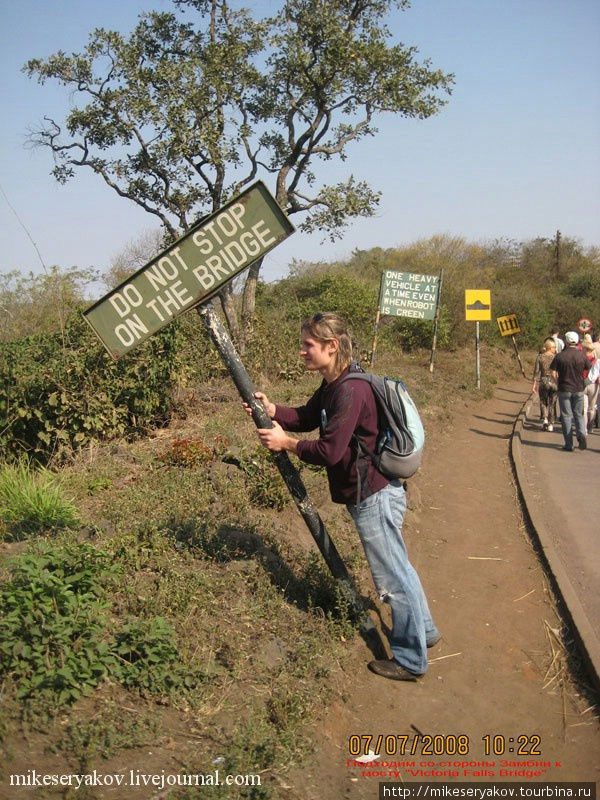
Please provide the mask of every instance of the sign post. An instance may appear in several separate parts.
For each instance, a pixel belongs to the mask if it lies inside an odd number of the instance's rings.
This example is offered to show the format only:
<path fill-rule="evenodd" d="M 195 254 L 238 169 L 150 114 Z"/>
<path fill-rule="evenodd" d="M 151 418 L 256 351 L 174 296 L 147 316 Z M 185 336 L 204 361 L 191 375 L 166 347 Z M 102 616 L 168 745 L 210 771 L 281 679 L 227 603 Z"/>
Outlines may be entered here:
<path fill-rule="evenodd" d="M 512 314 L 497 317 L 497 322 L 500 332 L 503 337 L 507 336 L 511 336 L 513 345 L 520 367 L 523 377 L 527 377 L 526 376 L 516 342 L 515 334 L 521 332 L 516 316 L 517 315 Z"/>
<path fill-rule="evenodd" d="M 432 348 L 429 370 L 433 374 L 437 347 L 437 341 L 439 320 L 441 304 L 441 297 L 443 281 L 443 269 L 441 269 L 439 278 L 438 295 L 434 320 L 434 330 Z"/>
<path fill-rule="evenodd" d="M 222 286 L 292 233 L 294 228 L 262 183 L 258 182 L 218 211 L 201 221 L 170 247 L 84 312 L 84 316 L 112 356 L 118 359 L 189 308 L 196 307 L 216 348 L 228 369 L 243 400 L 250 406 L 255 425 L 267 428 L 272 426 L 272 421 L 254 395 L 254 387 L 225 329 L 218 318 L 210 300 Z M 272 456 L 330 571 L 340 583 L 356 615 L 361 621 L 361 632 L 377 657 L 386 657 L 386 651 L 380 636 L 352 582 L 346 567 L 308 495 L 298 471 L 284 451 Z"/>
<path fill-rule="evenodd" d="M 385 315 L 427 320 L 435 320 L 439 309 L 441 280 L 439 276 L 419 273 L 402 272 L 387 270 L 382 274 L 380 286 L 379 301 L 371 360 L 373 365 L 375 353 L 379 323 L 381 315 Z"/>
<path fill-rule="evenodd" d="M 490 290 L 465 290 L 465 315 L 467 321 L 476 321 L 476 383 L 478 390 L 481 386 L 480 359 L 480 336 L 479 321 L 491 321 L 491 294 Z"/>

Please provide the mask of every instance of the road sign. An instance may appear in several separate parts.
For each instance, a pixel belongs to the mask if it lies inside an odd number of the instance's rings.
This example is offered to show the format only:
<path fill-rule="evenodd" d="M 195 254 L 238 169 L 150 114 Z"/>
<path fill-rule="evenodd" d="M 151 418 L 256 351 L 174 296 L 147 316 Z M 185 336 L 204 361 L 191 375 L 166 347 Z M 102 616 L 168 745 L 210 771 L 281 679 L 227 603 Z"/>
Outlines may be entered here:
<path fill-rule="evenodd" d="M 380 285 L 379 308 L 381 314 L 395 316 L 429 320 L 434 320 L 438 301 L 439 276 L 417 273 L 389 271 L 383 272 Z"/>
<path fill-rule="evenodd" d="M 465 312 L 467 321 L 487 321 L 491 320 L 491 290 L 465 290 Z"/>
<path fill-rule="evenodd" d="M 578 321 L 577 326 L 580 333 L 584 334 L 589 332 L 593 328 L 593 324 L 591 320 L 587 318 L 583 318 Z"/>
<path fill-rule="evenodd" d="M 497 318 L 497 323 L 502 336 L 511 336 L 521 332 L 521 330 L 515 314 L 509 314 Z"/>
<path fill-rule="evenodd" d="M 295 229 L 262 182 L 258 181 L 219 210 L 199 222 L 171 246 L 85 311 L 84 316 L 113 357 L 118 358 L 170 323 L 176 317 L 195 306 L 208 301 L 230 280 L 290 235 Z"/>

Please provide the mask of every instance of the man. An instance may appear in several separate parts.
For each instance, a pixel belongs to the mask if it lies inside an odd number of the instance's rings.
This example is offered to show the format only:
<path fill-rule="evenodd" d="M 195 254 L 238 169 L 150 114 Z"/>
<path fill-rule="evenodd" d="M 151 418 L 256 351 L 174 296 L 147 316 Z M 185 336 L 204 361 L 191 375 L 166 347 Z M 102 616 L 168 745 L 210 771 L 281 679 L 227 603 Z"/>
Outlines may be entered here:
<path fill-rule="evenodd" d="M 564 442 L 563 451 L 573 451 L 572 425 L 574 420 L 579 449 L 585 450 L 587 446 L 586 433 L 586 428 L 584 420 L 584 371 L 588 370 L 590 365 L 586 355 L 578 349 L 579 337 L 575 331 L 569 331 L 565 334 L 566 346 L 562 353 L 557 353 L 550 366 L 558 386 L 558 396 Z"/>
<path fill-rule="evenodd" d="M 380 598 L 392 607 L 392 628 L 389 638 L 392 659 L 373 660 L 367 665 L 374 674 L 396 681 L 415 681 L 426 672 L 428 664 L 427 650 L 442 639 L 432 618 L 419 577 L 409 561 L 402 535 L 402 526 L 407 504 L 403 482 L 389 480 L 380 473 L 369 458 L 361 467 L 364 477 L 359 481 L 355 432 L 359 432 L 370 450 L 375 451 L 379 430 L 377 409 L 372 389 L 366 382 L 343 379 L 350 370 L 352 358 L 352 338 L 343 320 L 332 312 L 319 312 L 304 323 L 301 331 L 302 341 L 300 354 L 308 371 L 320 373 L 324 381 L 305 405 L 295 408 L 273 404 L 262 391 L 255 394 L 273 421 L 273 428 L 257 430 L 261 443 L 274 453 L 284 450 L 294 453 L 305 463 L 325 466 L 332 500 L 345 505 L 355 524 Z M 305 432 L 319 429 L 319 439 L 296 438 L 286 432 Z M 360 485 L 361 503 L 356 504 L 357 490 Z"/>

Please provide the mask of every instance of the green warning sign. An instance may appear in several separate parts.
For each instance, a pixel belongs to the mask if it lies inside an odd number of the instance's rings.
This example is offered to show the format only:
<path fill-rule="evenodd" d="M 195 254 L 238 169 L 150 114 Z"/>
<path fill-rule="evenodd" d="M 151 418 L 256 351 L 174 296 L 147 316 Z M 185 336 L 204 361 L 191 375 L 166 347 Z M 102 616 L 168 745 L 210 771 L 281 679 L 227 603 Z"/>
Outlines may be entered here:
<path fill-rule="evenodd" d="M 218 211 L 202 220 L 171 246 L 84 312 L 84 316 L 114 358 L 118 358 L 160 330 L 185 311 L 210 299 L 229 281 L 293 233 L 293 226 L 262 182 L 257 182 Z"/>

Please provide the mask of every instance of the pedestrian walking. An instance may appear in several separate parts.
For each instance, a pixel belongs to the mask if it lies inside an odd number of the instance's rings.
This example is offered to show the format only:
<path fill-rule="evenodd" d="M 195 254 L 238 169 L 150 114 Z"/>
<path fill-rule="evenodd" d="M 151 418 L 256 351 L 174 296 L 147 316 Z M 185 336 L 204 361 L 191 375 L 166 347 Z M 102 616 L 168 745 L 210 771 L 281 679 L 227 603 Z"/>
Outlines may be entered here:
<path fill-rule="evenodd" d="M 572 428 L 574 423 L 579 449 L 585 450 L 587 446 L 586 431 L 583 412 L 584 408 L 584 372 L 589 369 L 589 361 L 583 352 L 578 349 L 579 335 L 573 331 L 568 331 L 565 335 L 566 346 L 564 350 L 556 355 L 552 361 L 550 366 L 558 386 L 558 397 L 564 442 L 563 451 L 573 451 L 573 437 Z"/>
<path fill-rule="evenodd" d="M 534 368 L 532 388 L 533 393 L 538 393 L 540 410 L 540 416 L 544 430 L 554 431 L 555 409 L 557 399 L 558 387 L 550 366 L 556 354 L 556 345 L 555 340 L 549 337 L 544 342 L 542 350 L 537 356 Z"/>
<path fill-rule="evenodd" d="M 349 330 L 336 313 L 316 313 L 302 325 L 300 354 L 308 371 L 320 373 L 323 379 L 320 386 L 305 405 L 296 408 L 273 404 L 263 392 L 255 393 L 273 422 L 271 429 L 257 429 L 262 444 L 274 453 L 284 450 L 294 453 L 304 462 L 325 467 L 332 501 L 345 505 L 353 520 L 363 547 L 377 591 L 382 601 L 390 605 L 392 613 L 392 628 L 388 639 L 393 658 L 371 661 L 368 666 L 376 674 L 393 680 L 415 681 L 427 671 L 427 648 L 437 643 L 441 638 L 432 618 L 419 577 L 409 560 L 402 534 L 402 528 L 406 507 L 405 483 L 401 481 L 390 481 L 377 470 L 368 454 L 359 456 L 358 435 L 366 450 L 376 452 L 379 428 L 377 406 L 371 387 L 366 381 L 343 380 L 352 367 L 352 342 Z M 319 439 L 300 439 L 290 436 L 288 432 L 307 432 L 319 429 Z M 357 491 L 360 486 L 360 501 L 357 505 Z M 252 412 L 244 403 L 247 414 Z"/>
<path fill-rule="evenodd" d="M 559 330 L 556 326 L 552 328 L 550 334 L 550 338 L 552 338 L 556 345 L 556 350 L 557 354 L 561 352 L 565 349 L 565 342 L 560 338 L 559 334 Z"/>
<path fill-rule="evenodd" d="M 589 367 L 584 373 L 584 419 L 586 426 L 586 431 L 588 434 L 592 432 L 597 408 L 597 401 L 599 390 L 599 384 L 597 379 L 595 382 L 589 383 L 585 380 L 596 361 L 595 350 L 594 345 L 590 336 L 589 340 L 585 339 L 583 343 L 583 349 L 589 363 Z"/>

